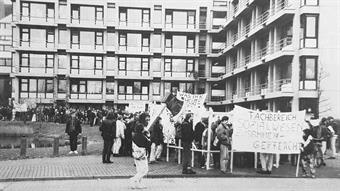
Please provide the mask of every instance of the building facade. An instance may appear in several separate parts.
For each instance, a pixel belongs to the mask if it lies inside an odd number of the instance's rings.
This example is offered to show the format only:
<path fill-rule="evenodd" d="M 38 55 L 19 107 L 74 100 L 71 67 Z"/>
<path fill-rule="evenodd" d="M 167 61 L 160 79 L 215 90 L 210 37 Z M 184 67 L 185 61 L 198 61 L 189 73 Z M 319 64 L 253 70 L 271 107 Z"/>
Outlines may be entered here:
<path fill-rule="evenodd" d="M 10 15 L 1 19 L 0 20 L 0 93 L 0 106 L 6 106 L 9 104 L 11 96 L 11 90 L 10 92 L 11 83 L 10 76 L 11 72 L 12 60 L 12 28 L 11 24 L 12 16 Z"/>
<path fill-rule="evenodd" d="M 11 72 L 12 86 L 12 98 L 18 102 L 24 102 L 46 104 L 65 104 L 86 106 L 99 105 L 124 106 L 132 102 L 148 103 L 161 100 L 164 95 L 180 90 L 191 93 L 207 93 L 206 105 L 218 111 L 229 111 L 236 104 L 253 109 L 269 109 L 275 111 L 287 111 L 303 109 L 310 109 L 313 113 L 318 114 L 319 19 L 320 18 L 319 0 L 223 0 L 185 0 L 181 1 L 113 0 L 13 0 L 13 63 Z"/>

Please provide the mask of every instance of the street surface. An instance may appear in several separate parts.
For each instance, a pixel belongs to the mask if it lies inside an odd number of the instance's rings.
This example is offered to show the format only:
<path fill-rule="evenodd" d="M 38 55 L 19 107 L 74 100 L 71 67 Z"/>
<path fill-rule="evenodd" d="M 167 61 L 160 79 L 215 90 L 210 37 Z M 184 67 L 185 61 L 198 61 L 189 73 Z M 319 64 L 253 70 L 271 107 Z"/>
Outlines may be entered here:
<path fill-rule="evenodd" d="M 148 187 L 144 190 L 156 191 L 177 190 L 212 191 L 219 190 L 242 191 L 264 191 L 268 190 L 283 191 L 309 191 L 313 190 L 322 191 L 335 191 L 340 189 L 340 179 L 314 179 L 292 178 L 169 178 L 165 179 L 146 179 L 144 183 Z M 14 182 L 2 183 L 5 187 L 4 191 L 74 191 L 107 191 L 128 190 L 132 190 L 129 186 L 129 179 L 99 179 L 95 180 L 70 180 L 48 181 L 32 181 Z"/>

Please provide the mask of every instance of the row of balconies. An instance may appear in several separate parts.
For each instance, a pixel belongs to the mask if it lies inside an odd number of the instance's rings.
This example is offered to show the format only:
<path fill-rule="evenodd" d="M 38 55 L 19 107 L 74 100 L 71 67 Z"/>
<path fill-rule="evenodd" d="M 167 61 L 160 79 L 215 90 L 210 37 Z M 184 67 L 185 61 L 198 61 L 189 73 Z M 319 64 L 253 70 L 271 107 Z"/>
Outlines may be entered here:
<path fill-rule="evenodd" d="M 212 89 L 212 92 L 210 101 L 213 102 L 231 101 L 235 102 L 249 100 L 255 100 L 262 99 L 262 96 L 267 96 L 271 94 L 279 93 L 280 95 L 288 93 L 290 96 L 293 91 L 291 81 L 291 79 L 282 79 L 269 83 L 268 83 L 252 86 L 246 87 L 246 88 L 235 91 L 228 92 L 224 90 L 216 90 Z"/>

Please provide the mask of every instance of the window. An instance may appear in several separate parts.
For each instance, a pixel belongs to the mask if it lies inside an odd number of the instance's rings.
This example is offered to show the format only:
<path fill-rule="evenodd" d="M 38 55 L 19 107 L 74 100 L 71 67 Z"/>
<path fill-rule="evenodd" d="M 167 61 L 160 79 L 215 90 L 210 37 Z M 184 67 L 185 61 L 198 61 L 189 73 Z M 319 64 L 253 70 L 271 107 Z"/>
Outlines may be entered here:
<path fill-rule="evenodd" d="M 46 4 L 38 3 L 30 3 L 30 19 L 37 19 L 46 18 L 46 13 L 47 9 L 46 8 Z"/>
<path fill-rule="evenodd" d="M 86 81 L 80 81 L 79 83 L 79 87 L 78 91 L 79 93 L 83 93 L 83 94 L 87 92 L 86 89 Z"/>
<path fill-rule="evenodd" d="M 71 8 L 71 22 L 72 22 L 74 21 L 72 20 L 77 21 L 79 22 L 80 12 L 80 6 L 78 5 L 72 5 Z"/>
<path fill-rule="evenodd" d="M 119 34 L 119 46 L 125 46 L 126 48 L 127 42 L 126 34 Z"/>
<path fill-rule="evenodd" d="M 90 94 L 101 94 L 102 92 L 102 81 L 87 81 L 87 93 Z"/>
<path fill-rule="evenodd" d="M 47 43 L 54 43 L 54 30 L 50 30 L 48 29 L 46 33 L 47 37 L 46 35 Z"/>
<path fill-rule="evenodd" d="M 303 6 L 307 6 L 305 5 L 310 6 L 318 6 L 319 4 L 319 0 L 300 0 L 300 5 Z"/>
<path fill-rule="evenodd" d="M 120 23 L 125 23 L 126 25 L 127 19 L 127 9 L 125 8 L 120 8 L 119 11 L 119 19 Z"/>
<path fill-rule="evenodd" d="M 302 34 L 301 45 L 302 48 L 317 48 L 318 46 L 318 15 L 302 15 L 301 18 L 301 30 Z"/>
<path fill-rule="evenodd" d="M 154 5 L 154 10 L 153 17 L 154 15 L 153 19 L 154 18 L 153 20 L 155 24 L 161 24 L 162 22 L 162 6 L 160 5 Z"/>
<path fill-rule="evenodd" d="M 21 79 L 20 82 L 21 80 L 20 84 L 20 88 L 21 92 L 28 92 L 28 79 Z"/>
<path fill-rule="evenodd" d="M 103 68 L 103 57 L 101 56 L 96 56 L 95 59 L 95 70 L 102 70 Z"/>
<path fill-rule="evenodd" d="M 148 34 L 143 34 L 142 37 L 142 50 L 145 51 L 149 51 L 149 47 L 150 41 L 149 43 L 150 39 L 150 35 Z"/>
<path fill-rule="evenodd" d="M 53 80 L 47 79 L 46 82 L 46 93 L 53 93 L 54 92 L 53 89 Z"/>
<path fill-rule="evenodd" d="M 29 79 L 29 92 L 34 93 L 38 92 L 37 91 L 37 79 Z M 41 90 L 41 88 L 38 89 Z"/>
<path fill-rule="evenodd" d="M 117 69 L 122 70 L 126 70 L 126 57 L 119 57 L 119 63 L 118 67 L 120 67 Z"/>
<path fill-rule="evenodd" d="M 103 44 L 103 32 L 96 32 L 95 36 L 96 34 L 96 41 L 95 42 L 96 46 L 102 46 Z"/>
<path fill-rule="evenodd" d="M 20 67 L 29 67 L 29 54 L 25 53 L 23 53 L 19 56 L 21 56 L 20 63 Z"/>
<path fill-rule="evenodd" d="M 153 47 L 154 48 L 158 49 L 161 48 L 161 34 L 154 34 L 153 36 L 152 43 L 153 41 L 152 45 Z"/>
<path fill-rule="evenodd" d="M 300 60 L 300 89 L 316 89 L 317 87 L 317 57 L 301 57 Z"/>
<path fill-rule="evenodd" d="M 159 82 L 152 82 L 153 90 L 152 88 L 153 92 L 153 95 L 160 95 L 160 93 L 161 83 Z"/>
<path fill-rule="evenodd" d="M 72 54 L 71 59 L 71 69 L 79 69 L 79 56 L 73 56 Z"/>
<path fill-rule="evenodd" d="M 63 45 L 67 44 L 68 35 L 67 30 L 63 29 L 59 29 L 59 44 L 63 44 Z"/>
<path fill-rule="evenodd" d="M 195 28 L 195 13 L 196 15 L 195 11 L 188 11 L 187 20 L 187 24 L 188 26 L 186 27 L 191 28 Z"/>
<path fill-rule="evenodd" d="M 95 18 L 96 22 L 101 21 L 102 23 L 103 19 L 103 7 L 96 7 L 95 10 L 96 14 L 95 12 Z"/>
<path fill-rule="evenodd" d="M 150 10 L 148 9 L 143 9 L 142 12 L 142 16 L 143 26 L 149 26 L 150 22 Z"/>
<path fill-rule="evenodd" d="M 194 53 L 195 51 L 195 37 L 193 36 L 188 36 L 187 41 L 187 53 Z"/>
<path fill-rule="evenodd" d="M 133 94 L 137 94 L 137 95 L 142 93 L 142 89 L 141 82 L 134 82 Z"/>
<path fill-rule="evenodd" d="M 165 44 L 165 51 L 172 51 L 172 36 L 170 35 L 166 35 Z"/>
<path fill-rule="evenodd" d="M 21 42 L 29 42 L 30 38 L 30 30 L 27 28 L 22 28 L 21 31 Z"/>
<path fill-rule="evenodd" d="M 48 5 L 47 3 L 47 18 L 52 18 L 53 20 L 54 16 L 54 4 L 49 3 Z"/>
<path fill-rule="evenodd" d="M 29 17 L 30 13 L 30 4 L 26 2 L 22 2 L 21 5 L 21 17 Z"/>
<path fill-rule="evenodd" d="M 66 1 L 59 1 L 59 18 L 62 19 L 66 19 L 68 14 L 67 11 L 68 11 L 67 9 L 67 5 Z"/>
<path fill-rule="evenodd" d="M 114 21 L 116 12 L 115 11 L 115 3 L 108 3 L 107 6 L 107 19 L 109 22 L 113 22 Z"/>
<path fill-rule="evenodd" d="M 71 47 L 72 49 L 74 45 L 75 47 L 79 48 L 80 41 L 79 36 L 79 31 L 71 31 Z"/>
<path fill-rule="evenodd" d="M 142 58 L 142 68 L 141 66 L 142 71 L 149 71 L 149 58 Z"/>
<path fill-rule="evenodd" d="M 96 41 L 96 33 L 91 31 L 80 31 L 80 44 L 81 48 L 83 46 L 89 48 L 94 48 Z M 101 42 L 102 44 L 102 41 Z"/>
<path fill-rule="evenodd" d="M 107 80 L 106 85 L 106 93 L 109 94 L 114 94 L 114 89 L 115 85 L 113 84 L 115 84 L 113 80 Z"/>
<path fill-rule="evenodd" d="M 66 93 L 67 89 L 67 85 L 66 82 L 67 82 L 65 78 L 59 78 L 58 81 L 58 93 Z"/>
<path fill-rule="evenodd" d="M 165 12 L 166 16 L 165 14 L 165 19 L 166 27 L 171 28 L 173 24 L 173 11 L 171 10 L 166 10 Z"/>
<path fill-rule="evenodd" d="M 54 55 L 48 54 L 46 56 L 46 68 L 53 68 L 54 66 Z"/>
<path fill-rule="evenodd" d="M 172 68 L 171 59 L 165 59 L 165 65 L 164 63 L 165 68 L 165 72 L 171 72 L 172 70 Z"/>

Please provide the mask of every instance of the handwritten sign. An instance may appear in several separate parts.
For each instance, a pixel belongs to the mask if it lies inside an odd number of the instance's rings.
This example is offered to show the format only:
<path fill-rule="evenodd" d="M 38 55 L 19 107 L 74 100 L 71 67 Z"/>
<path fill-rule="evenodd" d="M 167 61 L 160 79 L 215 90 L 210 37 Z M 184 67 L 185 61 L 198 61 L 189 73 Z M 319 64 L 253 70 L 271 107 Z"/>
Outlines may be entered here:
<path fill-rule="evenodd" d="M 302 130 L 308 127 L 305 121 L 305 111 L 291 112 L 280 113 L 255 111 L 237 106 L 235 106 L 233 113 L 233 119 L 232 121 L 234 129 L 232 139 L 232 146 L 235 151 L 252 152 L 270 153 L 291 154 L 295 154 L 300 153 L 300 144 L 302 141 Z"/>

